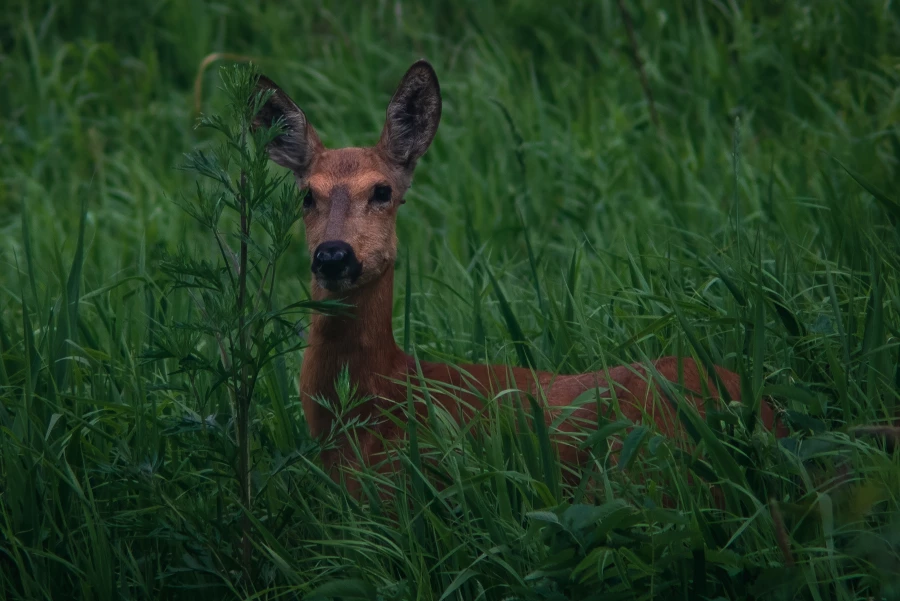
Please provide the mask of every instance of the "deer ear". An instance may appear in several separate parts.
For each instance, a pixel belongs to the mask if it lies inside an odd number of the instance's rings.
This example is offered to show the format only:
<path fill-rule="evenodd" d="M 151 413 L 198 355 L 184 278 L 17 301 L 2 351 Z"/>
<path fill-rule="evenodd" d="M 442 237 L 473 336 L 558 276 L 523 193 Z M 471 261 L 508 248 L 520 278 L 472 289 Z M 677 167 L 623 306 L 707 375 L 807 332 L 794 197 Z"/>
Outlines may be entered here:
<path fill-rule="evenodd" d="M 260 75 L 256 87 L 256 92 L 272 91 L 271 95 L 254 117 L 252 124 L 254 129 L 261 127 L 271 127 L 279 118 L 283 119 L 284 131 L 269 143 L 267 149 L 270 159 L 277 164 L 290 169 L 301 176 L 306 174 L 316 153 L 320 151 L 323 147 L 315 131 L 308 122 L 304 113 L 279 86 L 267 77 Z"/>
<path fill-rule="evenodd" d="M 416 161 L 426 152 L 436 133 L 442 112 L 442 103 L 438 79 L 432 66 L 426 60 L 420 60 L 413 64 L 404 76 L 387 109 L 386 122 L 378 144 L 395 163 L 409 169 L 415 166 Z"/>

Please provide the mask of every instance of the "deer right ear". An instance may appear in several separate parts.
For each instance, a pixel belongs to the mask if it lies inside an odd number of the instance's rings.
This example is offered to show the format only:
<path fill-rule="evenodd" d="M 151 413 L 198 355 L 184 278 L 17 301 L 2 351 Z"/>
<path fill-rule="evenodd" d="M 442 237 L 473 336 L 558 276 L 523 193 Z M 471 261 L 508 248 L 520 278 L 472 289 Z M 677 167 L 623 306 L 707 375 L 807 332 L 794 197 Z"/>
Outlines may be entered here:
<path fill-rule="evenodd" d="M 277 164 L 290 169 L 302 177 L 307 173 L 315 154 L 323 148 L 316 132 L 308 122 L 304 113 L 279 86 L 267 77 L 260 75 L 256 87 L 256 93 L 272 91 L 271 95 L 253 118 L 252 128 L 270 127 L 283 118 L 284 131 L 269 143 L 267 149 L 270 159 Z"/>

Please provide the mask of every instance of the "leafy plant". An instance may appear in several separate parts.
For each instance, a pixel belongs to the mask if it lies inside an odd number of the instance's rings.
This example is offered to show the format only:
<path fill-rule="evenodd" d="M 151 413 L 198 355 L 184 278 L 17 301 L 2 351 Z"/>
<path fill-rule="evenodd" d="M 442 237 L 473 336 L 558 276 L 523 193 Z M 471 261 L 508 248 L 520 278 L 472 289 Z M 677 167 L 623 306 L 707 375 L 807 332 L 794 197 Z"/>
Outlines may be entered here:
<path fill-rule="evenodd" d="M 188 153 L 184 168 L 208 181 L 197 183 L 195 200 L 179 204 L 209 234 L 209 241 L 218 252 L 214 260 L 203 258 L 206 253 L 184 251 L 164 258 L 160 269 L 171 278 L 171 290 L 189 296 L 191 320 L 171 322 L 147 357 L 178 360 L 178 369 L 171 374 L 183 380 L 198 407 L 209 407 L 213 398 L 224 390 L 228 398 L 236 448 L 235 476 L 239 484 L 242 519 L 241 562 L 246 571 L 251 564 L 251 521 L 249 515 L 253 508 L 251 445 L 254 403 L 259 400 L 258 384 L 264 369 L 279 358 L 302 349 L 304 338 L 295 317 L 300 312 L 333 308 L 334 304 L 304 301 L 278 306 L 275 290 L 278 262 L 290 245 L 292 227 L 302 215 L 301 194 L 293 180 L 269 173 L 266 145 L 282 132 L 283 123 L 276 123 L 271 127 L 251 128 L 253 118 L 272 92 L 256 92 L 257 72 L 253 66 L 238 65 L 220 69 L 222 88 L 227 100 L 228 114 L 201 117 L 197 127 L 212 130 L 221 140 L 215 147 Z M 205 385 L 200 385 L 198 375 L 206 374 Z"/>

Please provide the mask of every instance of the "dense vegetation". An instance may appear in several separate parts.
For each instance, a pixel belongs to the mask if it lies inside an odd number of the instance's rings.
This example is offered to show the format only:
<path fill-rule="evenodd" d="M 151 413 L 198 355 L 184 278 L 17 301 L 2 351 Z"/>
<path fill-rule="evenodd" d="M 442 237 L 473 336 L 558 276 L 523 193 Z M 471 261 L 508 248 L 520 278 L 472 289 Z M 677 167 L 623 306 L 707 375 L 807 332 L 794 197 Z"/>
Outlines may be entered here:
<path fill-rule="evenodd" d="M 131 2 L 10 0 L 0 18 L 0 589 L 8 599 L 704 599 L 886 599 L 900 596 L 900 459 L 885 439 L 854 434 L 854 426 L 889 424 L 898 409 L 900 334 L 900 130 L 900 9 L 887 1 L 776 2 L 609 0 L 478 2 L 381 0 L 368 2 Z M 197 304 L 179 287 L 177 253 L 216 261 L 215 239 L 177 205 L 193 202 L 195 173 L 179 170 L 187 153 L 222 143 L 214 130 L 193 128 L 198 114 L 228 114 L 217 66 L 201 69 L 205 56 L 228 52 L 221 62 L 252 60 L 297 99 L 328 146 L 372 144 L 380 130 L 387 100 L 409 63 L 424 55 L 436 65 L 444 96 L 444 121 L 400 213 L 395 319 L 397 339 L 420 358 L 526 364 L 569 374 L 673 353 L 713 361 L 743 374 L 744 404 L 691 423 L 698 451 L 688 456 L 646 427 L 625 434 L 613 415 L 590 441 L 598 459 L 585 473 L 604 483 L 600 489 L 563 486 L 544 430 L 518 435 L 527 413 L 499 409 L 464 427 L 440 418 L 419 425 L 403 471 L 386 483 L 398 491 L 394 502 L 350 499 L 317 469 L 317 444 L 307 436 L 296 387 L 302 339 L 276 336 L 263 361 L 249 417 L 252 509 L 245 513 L 238 480 L 240 460 L 228 387 L 197 365 L 216 365 L 216 349 L 178 324 L 198 324 Z M 272 301 L 306 309 L 309 260 L 297 229 L 278 265 Z M 793 432 L 780 442 L 754 422 L 752 408 L 764 395 L 771 398 Z M 625 439 L 618 466 L 610 467 L 605 434 Z M 246 563 L 240 544 L 244 514 L 253 526 L 251 561 Z M 223 215 L 221 239 L 238 246 L 233 214 Z M 427 479 L 420 478 L 423 457 L 435 459 Z M 300 332 L 309 314 L 290 314 Z"/>

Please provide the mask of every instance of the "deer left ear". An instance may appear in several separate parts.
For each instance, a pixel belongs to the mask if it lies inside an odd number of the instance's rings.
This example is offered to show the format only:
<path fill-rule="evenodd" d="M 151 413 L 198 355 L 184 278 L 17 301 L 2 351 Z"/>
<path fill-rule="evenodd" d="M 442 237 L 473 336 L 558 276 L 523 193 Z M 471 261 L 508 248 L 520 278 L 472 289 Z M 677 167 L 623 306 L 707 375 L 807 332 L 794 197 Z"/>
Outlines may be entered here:
<path fill-rule="evenodd" d="M 439 83 L 434 70 L 426 60 L 420 60 L 413 64 L 404 76 L 387 109 L 386 122 L 380 138 L 379 145 L 394 162 L 408 169 L 412 169 L 419 158 L 425 154 L 435 135 L 440 121 L 442 105 Z"/>

